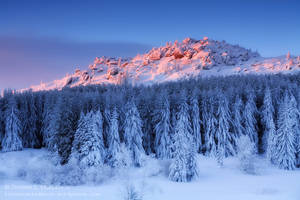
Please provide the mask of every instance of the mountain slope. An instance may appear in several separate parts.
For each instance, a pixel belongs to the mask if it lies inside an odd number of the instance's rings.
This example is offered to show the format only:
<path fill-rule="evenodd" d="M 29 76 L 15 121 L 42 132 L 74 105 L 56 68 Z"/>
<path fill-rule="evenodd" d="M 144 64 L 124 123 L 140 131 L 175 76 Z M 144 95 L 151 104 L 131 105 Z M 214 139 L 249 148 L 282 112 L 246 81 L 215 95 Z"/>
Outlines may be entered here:
<path fill-rule="evenodd" d="M 52 82 L 31 87 L 32 91 L 55 89 L 60 89 L 64 87 L 72 87 L 82 85 L 109 83 L 117 84 L 121 83 L 125 80 L 133 84 L 149 84 L 175 80 L 192 76 L 212 76 L 254 73 L 276 73 L 283 72 L 287 73 L 300 71 L 300 57 L 292 57 L 289 55 L 280 57 L 268 58 L 261 57 L 258 53 L 241 47 L 237 45 L 231 45 L 222 40 L 222 42 L 205 38 L 198 40 L 187 38 L 181 42 L 167 43 L 164 47 L 154 48 L 147 53 L 142 55 L 138 55 L 133 58 L 106 58 L 108 57 L 95 58 L 94 63 L 90 65 L 86 71 L 76 70 L 72 75 L 68 75 L 60 80 L 56 80 Z"/>

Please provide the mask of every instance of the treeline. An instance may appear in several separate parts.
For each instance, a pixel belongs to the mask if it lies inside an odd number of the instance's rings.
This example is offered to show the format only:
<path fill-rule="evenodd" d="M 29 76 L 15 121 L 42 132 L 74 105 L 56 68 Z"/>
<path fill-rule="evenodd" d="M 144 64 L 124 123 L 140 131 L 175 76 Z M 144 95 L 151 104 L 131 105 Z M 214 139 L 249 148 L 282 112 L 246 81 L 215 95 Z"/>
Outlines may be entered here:
<path fill-rule="evenodd" d="M 75 159 L 81 167 L 100 165 L 108 165 L 114 168 L 127 165 L 142 166 L 144 155 L 152 155 L 159 159 L 173 159 L 170 168 L 170 179 L 176 181 L 188 181 L 197 176 L 197 163 L 195 157 L 197 153 L 215 157 L 221 166 L 225 157 L 238 155 L 239 151 L 239 138 L 247 136 L 254 148 L 254 153 L 265 154 L 269 161 L 281 168 L 291 170 L 300 165 L 300 74 L 294 75 L 255 75 L 201 78 L 184 80 L 148 86 L 112 85 L 95 85 L 48 91 L 18 93 L 10 90 L 6 90 L 0 100 L 0 138 L 2 151 L 13 151 L 25 148 L 40 148 L 45 147 L 51 151 L 58 153 L 62 165 L 68 163 L 70 159 Z"/>

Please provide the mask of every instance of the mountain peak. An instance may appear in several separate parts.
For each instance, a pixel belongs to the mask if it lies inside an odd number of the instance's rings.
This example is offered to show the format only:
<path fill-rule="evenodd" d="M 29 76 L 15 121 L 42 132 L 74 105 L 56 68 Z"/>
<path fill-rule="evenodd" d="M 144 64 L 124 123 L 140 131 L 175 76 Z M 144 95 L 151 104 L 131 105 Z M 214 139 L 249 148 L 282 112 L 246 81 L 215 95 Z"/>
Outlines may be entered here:
<path fill-rule="evenodd" d="M 299 71 L 300 67 L 300 58 L 292 57 L 289 53 L 286 57 L 268 58 L 262 58 L 258 53 L 242 47 L 238 45 L 232 45 L 222 41 L 213 40 L 206 37 L 199 40 L 187 37 L 181 42 L 167 42 L 165 46 L 156 47 L 144 54 L 135 56 L 134 58 L 96 57 L 93 63 L 88 66 L 88 69 L 83 71 L 78 69 L 71 75 L 66 76 L 60 80 L 56 80 L 50 83 L 30 87 L 35 91 L 39 90 L 58 89 L 65 87 L 71 87 L 83 85 L 107 83 L 118 84 L 125 80 L 133 84 L 150 84 L 176 80 L 182 78 L 200 75 L 205 76 L 230 75 L 234 74 L 255 73 L 271 73 Z"/>

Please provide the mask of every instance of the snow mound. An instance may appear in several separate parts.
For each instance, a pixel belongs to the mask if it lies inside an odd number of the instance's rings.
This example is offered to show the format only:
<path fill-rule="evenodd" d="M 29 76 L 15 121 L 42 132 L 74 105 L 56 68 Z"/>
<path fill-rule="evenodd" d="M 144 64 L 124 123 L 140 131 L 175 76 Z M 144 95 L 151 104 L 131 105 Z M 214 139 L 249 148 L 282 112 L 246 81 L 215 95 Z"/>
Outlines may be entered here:
<path fill-rule="evenodd" d="M 56 80 L 52 82 L 30 87 L 34 91 L 56 89 L 61 89 L 65 87 L 83 86 L 93 84 L 119 84 L 125 81 L 134 84 L 149 84 L 158 83 L 196 76 L 220 76 L 237 74 L 258 73 L 278 73 L 285 72 L 289 73 L 300 70 L 300 57 L 292 57 L 289 52 L 287 56 L 271 58 L 263 58 L 257 53 L 239 46 L 229 44 L 224 41 L 216 41 L 205 37 L 201 40 L 197 40 L 190 38 L 186 38 L 181 42 L 175 41 L 174 43 L 168 42 L 165 46 L 154 48 L 147 53 L 142 55 L 138 55 L 133 58 L 96 57 L 93 63 L 89 65 L 88 69 L 84 71 L 76 69 L 74 73 L 66 76 L 60 80 Z"/>

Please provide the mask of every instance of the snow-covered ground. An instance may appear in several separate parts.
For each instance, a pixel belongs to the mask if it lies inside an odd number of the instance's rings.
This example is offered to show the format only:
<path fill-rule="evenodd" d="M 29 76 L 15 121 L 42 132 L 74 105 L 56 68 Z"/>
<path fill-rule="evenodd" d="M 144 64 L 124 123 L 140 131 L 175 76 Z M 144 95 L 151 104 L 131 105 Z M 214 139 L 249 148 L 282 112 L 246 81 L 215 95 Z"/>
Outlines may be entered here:
<path fill-rule="evenodd" d="M 257 175 L 251 175 L 245 174 L 239 170 L 238 160 L 234 158 L 225 159 L 224 167 L 220 168 L 214 159 L 202 156 L 199 156 L 200 175 L 198 179 L 189 183 L 178 183 L 169 181 L 167 177 L 168 162 L 149 159 L 146 163 L 144 167 L 140 168 L 129 169 L 118 176 L 112 176 L 99 185 L 95 185 L 91 184 L 79 186 L 58 186 L 43 184 L 35 184 L 41 177 L 35 176 L 50 176 L 54 165 L 49 159 L 47 150 L 40 150 L 27 149 L 18 152 L 0 153 L 0 199 L 7 200 L 33 200 L 37 199 L 50 200 L 70 199 L 107 200 L 120 200 L 125 199 L 126 193 L 130 190 L 134 190 L 145 200 L 180 200 L 184 199 L 191 200 L 207 199 L 222 200 L 300 200 L 300 170 L 292 171 L 286 171 L 277 169 L 269 165 L 261 158 L 257 158 L 256 164 L 257 168 Z"/>

